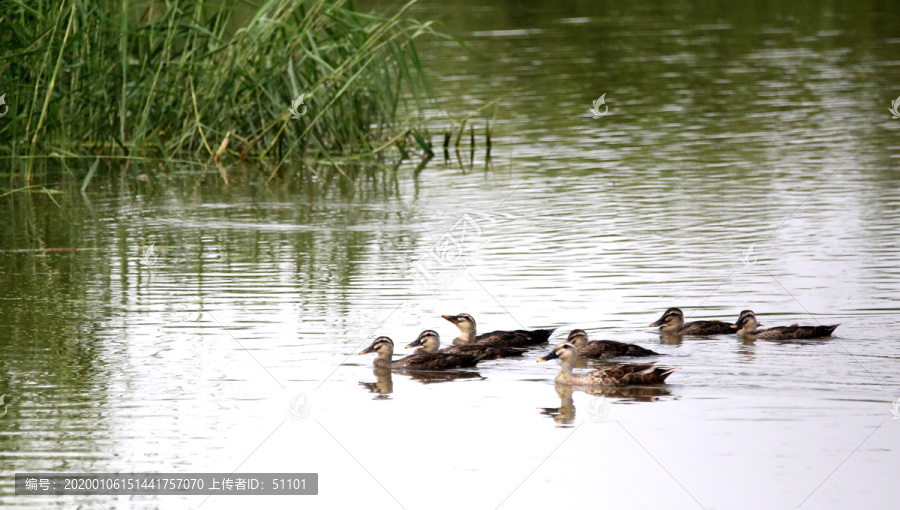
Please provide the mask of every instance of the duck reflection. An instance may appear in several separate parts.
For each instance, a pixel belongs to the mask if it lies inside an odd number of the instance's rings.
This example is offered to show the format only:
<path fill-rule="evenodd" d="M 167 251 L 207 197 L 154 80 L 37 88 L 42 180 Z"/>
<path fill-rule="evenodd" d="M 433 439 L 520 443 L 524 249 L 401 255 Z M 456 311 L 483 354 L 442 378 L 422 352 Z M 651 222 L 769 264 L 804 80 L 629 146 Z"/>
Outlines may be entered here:
<path fill-rule="evenodd" d="M 362 381 L 358 384 L 365 387 L 369 392 L 377 394 L 373 399 L 380 400 L 385 400 L 390 398 L 390 395 L 393 391 L 392 371 L 390 369 L 382 367 L 377 367 L 372 371 L 376 378 L 376 382 L 366 382 Z"/>
<path fill-rule="evenodd" d="M 572 386 L 557 384 L 555 386 L 556 392 L 560 399 L 560 406 L 557 408 L 540 408 L 540 413 L 552 419 L 558 424 L 562 426 L 570 425 L 575 422 L 576 410 L 572 396 L 575 390 Z"/>
<path fill-rule="evenodd" d="M 742 356 L 741 361 L 744 362 L 749 362 L 754 361 L 756 354 L 755 339 L 751 338 L 738 336 L 739 345 L 737 349 L 737 353 Z"/>
<path fill-rule="evenodd" d="M 479 372 L 473 371 L 418 371 L 406 370 L 408 371 L 399 372 L 423 384 L 427 384 L 445 382 L 461 379 L 486 379 Z"/>
<path fill-rule="evenodd" d="M 682 345 L 683 341 L 683 336 L 676 333 L 669 333 L 661 331 L 660 330 L 659 337 L 660 344 L 669 345 Z"/>
<path fill-rule="evenodd" d="M 428 371 L 398 370 L 397 374 L 409 377 L 423 384 L 427 384 L 445 382 L 461 379 L 486 379 L 479 372 L 471 371 Z M 370 382 L 362 381 L 358 383 L 371 393 L 376 393 L 375 400 L 385 400 L 390 398 L 389 395 L 393 393 L 393 371 L 385 367 L 377 367 L 372 371 L 376 378 L 376 382 Z"/>
<path fill-rule="evenodd" d="M 555 384 L 555 390 L 560 399 L 560 406 L 556 408 L 540 408 L 540 413 L 552 419 L 560 426 L 566 427 L 575 423 L 576 411 L 573 396 L 577 390 L 602 399 L 613 398 L 618 402 L 654 402 L 671 395 L 670 390 L 664 386 L 636 386 L 614 387 L 575 386 L 560 384 Z M 608 407 L 611 403 L 604 400 L 591 399 L 586 410 L 585 418 L 597 421 L 603 421 L 610 416 Z"/>

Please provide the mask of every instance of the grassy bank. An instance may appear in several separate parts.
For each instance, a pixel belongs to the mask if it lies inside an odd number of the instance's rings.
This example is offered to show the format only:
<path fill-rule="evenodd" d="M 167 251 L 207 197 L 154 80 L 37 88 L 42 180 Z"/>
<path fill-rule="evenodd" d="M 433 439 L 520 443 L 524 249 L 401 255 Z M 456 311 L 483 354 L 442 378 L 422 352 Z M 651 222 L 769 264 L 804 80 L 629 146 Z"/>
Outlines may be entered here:
<path fill-rule="evenodd" d="M 275 169 L 293 158 L 308 157 L 346 158 L 377 153 L 412 128 L 426 87 L 413 41 L 431 28 L 405 17 L 409 3 L 385 17 L 358 11 L 352 2 L 336 0 L 274 0 L 252 5 L 234 0 L 218 2 L 93 2 L 86 0 L 41 1 L 0 0 L 0 94 L 6 93 L 7 113 L 0 121 L 0 157 L 29 181 L 36 166 L 61 158 L 185 159 L 190 160 L 230 157 L 271 161 Z M 303 115 L 292 119 L 291 107 Z M 296 100 L 303 93 L 303 105 Z"/>

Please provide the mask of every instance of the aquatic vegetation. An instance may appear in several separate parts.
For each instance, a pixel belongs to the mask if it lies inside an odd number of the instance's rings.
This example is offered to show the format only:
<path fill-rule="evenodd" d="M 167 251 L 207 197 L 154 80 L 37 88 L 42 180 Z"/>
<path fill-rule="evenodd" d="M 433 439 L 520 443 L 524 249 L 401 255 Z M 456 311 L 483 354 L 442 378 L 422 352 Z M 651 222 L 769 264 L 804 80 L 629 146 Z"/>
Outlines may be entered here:
<path fill-rule="evenodd" d="M 290 158 L 327 156 L 336 159 L 374 154 L 407 137 L 425 141 L 415 130 L 427 88 L 413 40 L 432 31 L 430 25 L 406 18 L 410 2 L 387 17 L 360 12 L 350 0 L 270 0 L 257 4 L 227 0 L 220 2 L 90 2 L 83 0 L 54 0 L 35 3 L 22 0 L 4 0 L 0 41 L 0 89 L 10 109 L 0 124 L 0 155 L 29 180 L 37 162 L 66 158 L 116 157 L 130 161 L 151 158 L 169 161 L 235 157 L 273 161 L 273 174 Z"/>

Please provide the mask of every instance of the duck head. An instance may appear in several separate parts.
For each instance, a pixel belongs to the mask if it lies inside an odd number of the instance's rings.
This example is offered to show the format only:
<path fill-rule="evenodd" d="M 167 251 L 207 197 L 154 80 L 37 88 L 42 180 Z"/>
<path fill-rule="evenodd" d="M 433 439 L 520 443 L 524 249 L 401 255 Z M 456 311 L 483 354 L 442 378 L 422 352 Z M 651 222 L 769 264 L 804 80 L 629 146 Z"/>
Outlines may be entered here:
<path fill-rule="evenodd" d="M 736 330 L 737 334 L 752 333 L 756 332 L 759 324 L 753 311 L 747 310 L 740 313 L 738 321 L 730 327 Z"/>
<path fill-rule="evenodd" d="M 663 313 L 663 315 L 648 327 L 659 327 L 662 331 L 671 330 L 677 330 L 680 326 L 684 324 L 684 316 L 682 311 L 678 308 L 670 308 Z"/>
<path fill-rule="evenodd" d="M 443 318 L 457 325 L 460 329 L 464 331 L 470 328 L 474 331 L 476 324 L 474 318 L 470 315 L 465 313 L 461 313 L 457 315 L 442 315 Z"/>
<path fill-rule="evenodd" d="M 378 353 L 379 357 L 388 357 L 393 354 L 394 344 L 390 338 L 385 336 L 377 337 L 370 346 L 359 353 L 360 355 L 374 352 Z"/>
<path fill-rule="evenodd" d="M 575 329 L 570 332 L 567 338 L 566 342 L 571 344 L 577 348 L 582 348 L 588 344 L 588 337 L 585 331 L 581 329 Z"/>
<path fill-rule="evenodd" d="M 543 362 L 558 358 L 563 362 L 574 361 L 577 356 L 577 349 L 571 342 L 561 342 L 552 351 L 537 360 L 539 362 Z"/>
<path fill-rule="evenodd" d="M 470 343 L 474 341 L 476 336 L 476 324 L 474 318 L 470 315 L 465 313 L 461 313 L 457 315 L 442 315 L 443 318 L 457 325 L 462 334 L 458 337 L 454 343 L 458 343 L 457 341 L 464 343 Z"/>
<path fill-rule="evenodd" d="M 417 352 L 421 351 L 429 353 L 436 352 L 440 345 L 440 338 L 437 332 L 432 330 L 425 330 L 418 336 L 416 340 L 406 346 L 406 348 L 421 347 L 421 349 L 417 349 Z"/>

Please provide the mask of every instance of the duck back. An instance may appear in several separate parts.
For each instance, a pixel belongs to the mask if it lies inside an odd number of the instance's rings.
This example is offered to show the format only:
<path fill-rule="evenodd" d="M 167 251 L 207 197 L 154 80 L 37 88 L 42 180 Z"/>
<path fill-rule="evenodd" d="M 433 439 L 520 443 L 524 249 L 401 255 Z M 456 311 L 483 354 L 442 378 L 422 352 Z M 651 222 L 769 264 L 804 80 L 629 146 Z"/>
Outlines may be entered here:
<path fill-rule="evenodd" d="M 435 353 L 419 353 L 403 358 L 392 363 L 392 368 L 404 368 L 418 370 L 444 370 L 448 369 L 472 367 L 476 365 L 479 359 L 471 354 L 433 352 Z"/>
<path fill-rule="evenodd" d="M 730 334 L 736 332 L 731 324 L 721 321 L 712 320 L 708 321 L 694 321 L 683 324 L 679 329 L 677 333 L 681 335 L 702 335 L 725 334 Z"/>
<path fill-rule="evenodd" d="M 578 354 L 583 357 L 594 358 L 626 357 L 641 357 L 659 355 L 654 351 L 632 344 L 608 340 L 601 340 L 599 341 L 591 341 L 585 346 L 578 349 Z"/>
<path fill-rule="evenodd" d="M 810 339 L 826 337 L 830 336 L 839 325 L 811 326 L 800 326 L 794 325 L 790 326 L 775 327 L 759 331 L 753 336 L 756 338 L 778 340 L 803 339 Z"/>
<path fill-rule="evenodd" d="M 551 329 L 526 330 L 504 331 L 495 331 L 476 336 L 475 343 L 484 345 L 508 347 L 525 347 L 539 345 L 546 343 L 556 328 Z"/>

